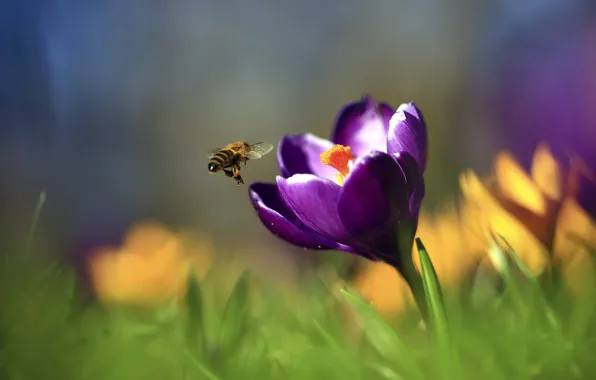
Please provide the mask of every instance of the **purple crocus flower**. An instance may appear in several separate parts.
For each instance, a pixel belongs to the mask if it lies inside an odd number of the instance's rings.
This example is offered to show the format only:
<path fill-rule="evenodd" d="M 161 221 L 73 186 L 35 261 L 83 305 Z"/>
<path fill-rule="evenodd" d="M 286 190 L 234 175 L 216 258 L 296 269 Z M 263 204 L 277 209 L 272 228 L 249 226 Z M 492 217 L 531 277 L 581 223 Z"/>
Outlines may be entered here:
<path fill-rule="evenodd" d="M 261 221 L 275 235 L 293 244 L 307 249 L 322 250 L 334 249 L 356 254 L 375 261 L 384 261 L 402 271 L 402 253 L 409 255 L 417 226 L 420 205 L 424 195 L 423 175 L 427 159 L 427 133 L 424 119 L 414 103 L 403 104 L 395 111 L 389 104 L 375 102 L 371 97 L 365 96 L 361 100 L 349 103 L 339 113 L 329 141 L 308 133 L 286 136 L 279 143 L 277 154 L 281 175 L 276 177 L 276 183 L 253 183 L 249 188 L 250 197 Z"/>

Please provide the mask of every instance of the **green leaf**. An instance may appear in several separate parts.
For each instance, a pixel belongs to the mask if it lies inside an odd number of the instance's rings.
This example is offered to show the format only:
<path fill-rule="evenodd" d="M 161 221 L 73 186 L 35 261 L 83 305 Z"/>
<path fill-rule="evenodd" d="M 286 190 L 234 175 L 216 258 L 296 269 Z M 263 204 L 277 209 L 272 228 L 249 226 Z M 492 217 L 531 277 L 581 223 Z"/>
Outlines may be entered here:
<path fill-rule="evenodd" d="M 204 377 L 205 378 L 209 380 L 220 380 L 220 378 L 212 372 L 192 355 L 192 353 L 188 351 L 185 351 L 185 353 L 190 360 L 193 365 Z"/>
<path fill-rule="evenodd" d="M 443 296 L 436 272 L 428 254 L 420 238 L 416 238 L 416 246 L 419 254 L 424 291 L 427 302 L 430 321 L 430 329 L 434 334 L 442 361 L 443 367 L 448 378 L 460 378 L 459 374 L 457 358 L 455 354 L 455 348 L 450 336 Z"/>
<path fill-rule="evenodd" d="M 191 351 L 196 353 L 204 352 L 206 342 L 204 333 L 203 302 L 201 289 L 198 280 L 194 271 L 190 271 L 188 278 L 188 286 L 185 298 L 187 310 L 187 319 L 186 323 L 188 343 Z"/>
<path fill-rule="evenodd" d="M 506 239 L 501 235 L 497 234 L 501 239 L 507 246 L 509 250 L 508 252 L 515 265 L 528 280 L 537 286 L 538 286 L 538 282 L 529 269 L 517 254 L 516 252 Z"/>
<path fill-rule="evenodd" d="M 448 336 L 448 328 L 445 310 L 445 306 L 441 289 L 436 272 L 428 254 L 420 238 L 416 238 L 416 244 L 419 255 L 421 267 L 421 271 L 425 294 L 426 297 L 432 324 L 431 328 L 434 329 L 438 339 L 438 336 Z"/>
<path fill-rule="evenodd" d="M 513 271 L 511 266 L 512 262 L 511 257 L 507 256 L 492 234 L 491 234 L 489 238 L 488 256 L 491 262 L 505 282 L 510 283 L 513 279 Z"/>
<path fill-rule="evenodd" d="M 370 363 L 365 366 L 375 373 L 376 377 L 380 379 L 395 380 L 404 380 L 404 378 L 395 373 L 392 369 L 388 367 L 378 363 Z"/>
<path fill-rule="evenodd" d="M 245 330 L 248 319 L 248 305 L 249 297 L 250 273 L 246 270 L 236 283 L 227 301 L 220 326 L 220 344 L 224 347 L 231 348 L 237 346 L 240 339 Z"/>
<path fill-rule="evenodd" d="M 320 323 L 315 320 L 313 320 L 313 325 L 315 329 L 320 335 L 323 340 L 328 346 L 330 348 L 337 351 L 341 351 L 341 347 L 339 345 L 337 341 Z"/>
<path fill-rule="evenodd" d="M 499 234 L 498 235 L 508 247 L 510 255 L 517 267 L 529 281 L 536 292 L 544 310 L 544 315 L 547 321 L 553 330 L 560 332 L 561 330 L 561 324 L 556 314 L 549 304 L 543 292 L 537 279 L 517 254 L 513 248 L 503 236 Z"/>
<path fill-rule="evenodd" d="M 356 312 L 363 325 L 363 332 L 366 339 L 380 355 L 394 363 L 398 363 L 406 373 L 404 377 L 410 379 L 424 379 L 424 376 L 410 350 L 401 339 L 396 332 L 376 311 L 372 306 L 354 293 L 342 288 L 341 292 L 347 302 Z"/>
<path fill-rule="evenodd" d="M 543 316 L 559 344 L 565 346 L 568 340 L 567 336 L 563 333 L 562 325 L 555 311 L 551 306 L 538 280 L 531 272 L 504 236 L 498 235 L 507 246 L 509 254 L 516 265 L 528 280 L 537 296 L 541 309 L 538 313 Z M 574 359 L 569 359 L 570 366 L 575 369 L 577 365 Z"/>

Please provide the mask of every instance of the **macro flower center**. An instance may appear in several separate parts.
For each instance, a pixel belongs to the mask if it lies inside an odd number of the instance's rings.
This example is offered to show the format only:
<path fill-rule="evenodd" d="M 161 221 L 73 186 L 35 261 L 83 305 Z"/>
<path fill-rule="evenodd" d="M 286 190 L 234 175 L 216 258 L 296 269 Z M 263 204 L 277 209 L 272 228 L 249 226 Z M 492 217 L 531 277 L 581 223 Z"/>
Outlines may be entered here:
<path fill-rule="evenodd" d="M 342 185 L 345 179 L 350 172 L 350 163 L 354 162 L 355 159 L 349 146 L 335 145 L 320 155 L 321 162 L 325 165 L 330 166 L 337 170 L 339 172 L 336 176 L 339 184 Z"/>

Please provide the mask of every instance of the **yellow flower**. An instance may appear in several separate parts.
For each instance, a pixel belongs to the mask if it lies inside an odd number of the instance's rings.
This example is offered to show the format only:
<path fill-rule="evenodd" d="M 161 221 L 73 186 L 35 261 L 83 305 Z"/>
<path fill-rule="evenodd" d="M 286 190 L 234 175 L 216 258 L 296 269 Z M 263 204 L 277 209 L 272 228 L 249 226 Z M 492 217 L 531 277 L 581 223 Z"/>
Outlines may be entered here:
<path fill-rule="evenodd" d="M 129 230 L 120 247 L 100 247 L 90 254 L 87 261 L 87 266 L 92 287 L 99 299 L 103 302 L 112 304 L 143 305 L 153 305 L 182 296 L 186 290 L 186 281 L 191 266 L 195 266 L 198 277 L 203 275 L 211 263 L 211 246 L 203 240 L 186 231 L 175 233 L 157 222 L 144 221 L 134 226 Z M 199 264 L 193 264 L 197 259 Z"/>
<path fill-rule="evenodd" d="M 373 262 L 364 267 L 356 276 L 355 283 L 355 287 L 362 297 L 371 302 L 377 311 L 382 315 L 386 317 L 390 317 L 402 313 L 408 306 L 415 305 L 411 290 L 401 275 L 390 265 L 380 262 Z"/>
<path fill-rule="evenodd" d="M 596 253 L 596 221 L 578 203 L 575 196 L 582 181 L 591 181 L 593 188 L 596 188 L 596 175 L 591 171 L 584 164 L 576 155 L 571 158 L 571 171 L 569 183 L 569 195 L 563 199 L 557 221 L 554 243 L 554 260 L 564 273 L 570 291 L 575 294 L 593 291 L 595 284 L 593 280 L 596 279 L 593 258 Z"/>
<path fill-rule="evenodd" d="M 586 288 L 586 281 L 593 273 L 590 247 L 596 247 L 596 229 L 594 220 L 579 206 L 575 198 L 581 178 L 589 178 L 593 180 L 593 173 L 576 157 L 572 157 L 570 166 L 566 169 L 554 158 L 545 144 L 540 144 L 535 152 L 530 173 L 526 173 L 512 156 L 506 153 L 500 153 L 495 159 L 493 176 L 482 182 L 471 171 L 461 176 L 461 186 L 466 205 L 475 210 L 475 214 L 467 217 L 471 227 L 478 226 L 475 231 L 480 234 L 489 231 L 503 235 L 534 274 L 538 274 L 546 269 L 561 269 L 571 291 L 576 293 Z"/>
<path fill-rule="evenodd" d="M 550 252 L 553 246 L 556 222 L 562 198 L 567 188 L 567 178 L 564 169 L 553 157 L 545 144 L 540 144 L 535 152 L 530 173 L 526 173 L 516 160 L 506 152 L 499 153 L 495 159 L 492 176 L 482 181 L 471 171 L 463 173 L 460 178 L 460 185 L 463 197 L 471 214 L 467 216 L 470 228 L 479 236 L 502 235 L 526 264 L 534 274 L 538 274 L 550 265 Z"/>
<path fill-rule="evenodd" d="M 594 286 L 593 280 L 595 277 L 593 257 L 596 252 L 596 223 L 578 204 L 574 199 L 568 198 L 563 202 L 557 223 L 554 247 L 554 260 L 557 266 L 561 269 L 570 291 L 574 294 L 592 291 Z"/>
<path fill-rule="evenodd" d="M 450 292 L 457 291 L 476 268 L 485 250 L 483 242 L 468 230 L 461 221 L 461 216 L 456 206 L 448 206 L 440 214 L 421 213 L 416 236 L 421 238 L 432 261 L 443 289 Z M 361 295 L 370 301 L 381 314 L 388 317 L 403 313 L 410 305 L 415 305 L 411 291 L 403 278 L 393 267 L 381 262 L 376 262 L 368 264 L 356 274 L 355 286 Z M 414 244 L 412 252 L 414 262 L 419 271 L 420 265 L 417 251 Z"/>
<path fill-rule="evenodd" d="M 454 291 L 460 288 L 462 282 L 477 266 L 485 251 L 485 243 L 467 227 L 467 223 L 462 218 L 467 216 L 466 205 L 462 205 L 459 209 L 454 205 L 448 205 L 440 212 L 436 214 L 422 213 L 419 220 L 419 224 L 416 236 L 421 239 L 431 259 L 443 288 Z M 415 244 L 412 250 L 413 259 L 416 266 L 420 271 L 419 256 Z"/>
<path fill-rule="evenodd" d="M 501 234 L 535 275 L 553 267 L 561 269 L 569 288 L 574 294 L 591 289 L 585 281 L 595 279 L 591 256 L 596 248 L 596 222 L 582 209 L 574 198 L 577 191 L 579 175 L 596 182 L 593 174 L 587 168 L 576 163 L 566 169 L 554 158 L 545 144 L 540 144 L 535 152 L 530 173 L 526 173 L 510 154 L 502 152 L 495 157 L 492 176 L 481 180 L 472 170 L 462 173 L 460 177 L 462 203 L 459 209 L 452 207 L 441 213 L 433 215 L 426 213 L 421 214 L 417 234 L 426 246 L 442 286 L 446 290 L 457 290 L 481 261 L 486 266 L 490 247 L 496 234 Z M 394 315 L 402 311 L 407 304 L 406 297 L 412 294 L 398 273 L 386 264 L 374 263 L 358 273 L 355 286 L 383 315 Z M 415 263 L 419 267 L 418 256 L 414 246 L 413 255 Z"/>

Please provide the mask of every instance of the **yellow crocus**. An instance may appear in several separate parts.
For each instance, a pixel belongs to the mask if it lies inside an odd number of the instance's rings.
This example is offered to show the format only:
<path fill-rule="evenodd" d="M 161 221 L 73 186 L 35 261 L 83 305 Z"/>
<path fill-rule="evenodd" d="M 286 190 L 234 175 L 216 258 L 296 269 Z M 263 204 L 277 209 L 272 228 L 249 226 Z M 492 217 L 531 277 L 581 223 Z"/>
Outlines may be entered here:
<path fill-rule="evenodd" d="M 488 247 L 492 238 L 491 234 L 495 236 L 498 234 L 504 237 L 533 273 L 540 273 L 548 263 L 548 249 L 544 244 L 532 231 L 527 223 L 532 215 L 521 208 L 516 212 L 506 208 L 498 199 L 472 171 L 461 174 L 460 181 L 461 190 L 466 203 L 466 215 L 464 219 L 466 226 L 477 236 L 484 239 L 485 247 Z M 524 215 L 526 223 L 520 218 L 520 214 Z"/>
<path fill-rule="evenodd" d="M 596 247 L 596 223 L 588 213 L 582 209 L 574 198 L 578 185 L 578 175 L 596 182 L 596 177 L 583 165 L 577 164 L 570 168 L 565 168 L 554 158 L 546 144 L 540 144 L 534 154 L 530 172 L 526 172 L 511 154 L 504 152 L 497 154 L 494 161 L 492 175 L 482 179 L 473 171 L 465 171 L 459 176 L 462 199 L 459 209 L 452 207 L 443 212 L 432 215 L 428 213 L 421 213 L 417 235 L 425 244 L 444 289 L 457 289 L 480 261 L 486 266 L 488 255 L 494 237 L 498 234 L 504 237 L 534 274 L 538 274 L 554 266 L 562 271 L 570 290 L 576 293 L 589 289 L 587 281 L 594 279 L 592 256 Z M 405 282 L 395 270 L 386 264 L 373 263 L 357 274 L 356 286 L 363 295 L 372 301 L 376 308 L 385 315 L 396 315 L 408 304 L 407 297 L 411 294 Z M 415 263 L 420 266 L 414 248 L 413 255 Z"/>
<path fill-rule="evenodd" d="M 465 207 L 459 209 L 454 205 L 447 205 L 439 213 L 433 214 L 427 212 L 421 214 L 416 236 L 421 239 L 428 253 L 442 285 L 445 290 L 455 290 L 459 288 L 467 277 L 476 267 L 481 258 L 484 248 L 483 241 L 473 234 L 463 221 L 465 213 Z M 419 256 L 415 244 L 412 250 L 412 256 L 416 267 L 420 270 Z"/>
<path fill-rule="evenodd" d="M 481 259 L 484 248 L 482 240 L 473 235 L 462 222 L 460 213 L 455 206 L 449 205 L 440 213 L 436 214 L 425 212 L 421 213 L 416 236 L 421 238 L 428 252 L 444 290 L 452 292 L 458 290 L 473 273 Z M 404 279 L 392 266 L 381 262 L 374 262 L 363 265 L 356 275 L 355 286 L 361 295 L 370 301 L 379 312 L 387 317 L 401 314 L 409 307 L 415 305 L 411 291 Z M 420 271 L 420 264 L 415 244 L 412 250 L 412 257 L 416 266 Z"/>
<path fill-rule="evenodd" d="M 405 310 L 410 306 L 415 304 L 411 290 L 401 275 L 397 272 L 395 268 L 382 262 L 374 262 L 362 267 L 360 271 L 356 276 L 354 285 L 359 294 L 371 303 L 380 314 L 388 318 L 399 314 Z"/>
<path fill-rule="evenodd" d="M 530 173 L 526 172 L 511 154 L 504 152 L 498 153 L 493 163 L 493 175 L 481 181 L 474 172 L 468 171 L 460 176 L 460 185 L 465 203 L 475 214 L 465 218 L 479 235 L 496 234 L 502 235 L 535 274 L 540 272 L 550 265 L 550 255 L 553 248 L 556 223 L 562 200 L 568 190 L 568 174 L 563 167 L 552 155 L 547 145 L 541 142 L 534 153 Z"/>
<path fill-rule="evenodd" d="M 159 223 L 145 220 L 129 229 L 120 247 L 100 247 L 90 254 L 87 261 L 88 273 L 93 290 L 101 301 L 108 304 L 145 305 L 158 304 L 179 297 L 185 293 L 187 276 L 192 266 L 198 269 L 197 273 L 201 276 L 210 264 L 211 258 L 210 246 L 203 243 L 188 232 L 175 233 Z M 201 265 L 194 264 L 197 257 L 201 261 Z"/>
<path fill-rule="evenodd" d="M 571 155 L 571 173 L 569 181 L 569 190 L 567 196 L 563 199 L 557 221 L 554 243 L 554 260 L 562 270 L 568 286 L 569 290 L 575 294 L 594 290 L 595 282 L 594 256 L 596 252 L 596 219 L 581 207 L 575 197 L 579 187 L 582 181 L 591 181 L 592 188 L 596 189 L 596 176 L 577 155 Z"/>

